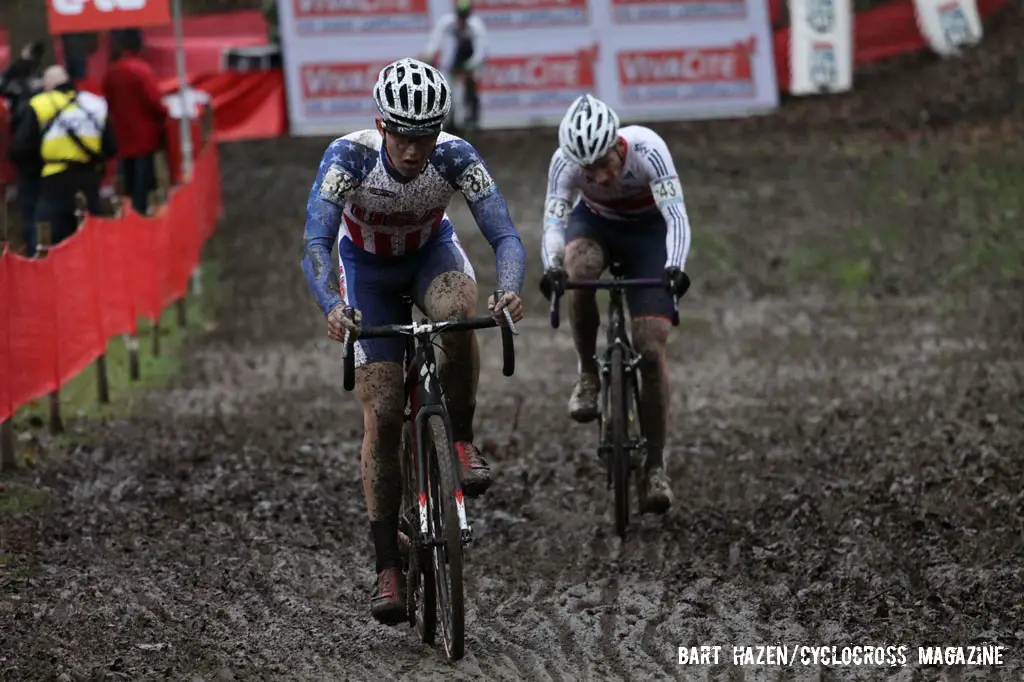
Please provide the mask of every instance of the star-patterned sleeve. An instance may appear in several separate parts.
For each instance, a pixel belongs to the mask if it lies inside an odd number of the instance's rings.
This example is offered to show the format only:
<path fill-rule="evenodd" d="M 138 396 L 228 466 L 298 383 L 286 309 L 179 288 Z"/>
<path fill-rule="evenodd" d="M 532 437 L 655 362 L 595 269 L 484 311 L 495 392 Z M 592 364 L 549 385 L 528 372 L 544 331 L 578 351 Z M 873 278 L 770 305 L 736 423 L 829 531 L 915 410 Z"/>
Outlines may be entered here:
<path fill-rule="evenodd" d="M 331 252 L 340 230 L 343 209 L 348 195 L 366 176 L 376 159 L 376 154 L 373 150 L 347 139 L 341 138 L 331 143 L 324 153 L 308 198 L 304 234 L 304 253 L 301 263 L 310 289 L 325 315 L 344 300 L 339 290 L 338 275 L 331 266 Z"/>
<path fill-rule="evenodd" d="M 691 231 L 683 194 L 683 189 L 670 152 L 662 138 L 652 132 L 651 137 L 644 142 L 643 159 L 649 176 L 650 188 L 657 205 L 667 225 L 666 240 L 667 257 L 665 267 L 675 266 L 684 269 L 691 242 Z"/>
<path fill-rule="evenodd" d="M 439 171 L 452 186 L 462 192 L 479 228 L 490 244 L 496 255 L 498 285 L 505 291 L 520 294 L 525 275 L 525 250 L 517 230 L 513 223 L 506 203 L 486 166 L 474 148 L 461 138 L 439 144 L 435 151 L 435 162 Z"/>

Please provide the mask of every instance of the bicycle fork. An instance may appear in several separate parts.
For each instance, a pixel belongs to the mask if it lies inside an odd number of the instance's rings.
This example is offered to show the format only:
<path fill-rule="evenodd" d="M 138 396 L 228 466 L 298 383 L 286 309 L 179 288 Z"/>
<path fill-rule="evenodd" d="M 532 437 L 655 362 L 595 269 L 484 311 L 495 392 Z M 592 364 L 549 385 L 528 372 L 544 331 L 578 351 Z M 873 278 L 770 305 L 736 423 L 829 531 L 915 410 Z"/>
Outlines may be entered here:
<path fill-rule="evenodd" d="M 639 385 L 637 379 L 639 375 L 639 364 L 642 359 L 639 354 L 632 353 L 628 344 L 616 337 L 600 356 L 596 356 L 601 382 L 598 423 L 599 435 L 598 455 L 600 460 L 607 466 L 609 453 L 612 449 L 608 434 L 605 430 L 605 425 L 610 406 L 610 384 L 611 366 L 610 357 L 612 348 L 617 347 L 622 348 L 624 357 L 623 368 L 624 378 L 630 386 L 625 397 L 627 412 L 627 428 L 631 431 L 630 427 L 639 416 L 635 409 L 630 409 L 628 393 L 632 393 L 633 405 L 640 407 Z M 642 435 L 638 438 L 630 438 L 623 445 L 630 459 L 631 468 L 635 467 L 637 453 L 644 453 L 646 446 L 646 440 Z M 611 467 L 607 467 L 607 483 L 609 490 L 613 483 Z"/>
<path fill-rule="evenodd" d="M 444 544 L 444 539 L 431 534 L 427 504 L 428 498 L 427 473 L 424 468 L 427 458 L 422 450 L 423 446 L 422 434 L 426 432 L 428 420 L 431 416 L 440 416 L 445 424 L 448 442 L 452 444 L 451 427 L 444 409 L 440 404 L 435 403 L 422 406 L 416 413 L 414 428 L 416 434 L 418 498 L 419 523 L 422 546 L 428 547 Z M 459 487 L 451 493 L 455 495 L 457 513 L 460 529 L 460 536 L 464 544 L 472 544 L 472 528 L 469 526 L 465 506 L 463 491 L 460 483 Z M 440 491 L 445 495 L 449 491 Z M 457 468 L 460 462 L 455 462 Z"/>

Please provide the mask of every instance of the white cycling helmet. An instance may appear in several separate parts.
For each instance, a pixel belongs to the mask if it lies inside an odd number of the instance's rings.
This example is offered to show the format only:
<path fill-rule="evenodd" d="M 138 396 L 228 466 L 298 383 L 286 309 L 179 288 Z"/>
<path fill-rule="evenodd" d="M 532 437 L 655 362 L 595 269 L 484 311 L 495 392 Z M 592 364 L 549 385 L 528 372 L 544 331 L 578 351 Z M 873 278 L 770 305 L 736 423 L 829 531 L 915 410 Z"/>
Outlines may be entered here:
<path fill-rule="evenodd" d="M 570 106 L 559 126 L 559 142 L 563 153 L 576 163 L 582 166 L 590 165 L 602 157 L 615 145 L 619 126 L 618 116 L 608 105 L 586 93 L 577 98 Z"/>
<path fill-rule="evenodd" d="M 430 65 L 412 58 L 403 58 L 384 67 L 380 72 L 373 91 L 374 99 L 382 115 L 384 128 L 395 133 L 412 136 L 437 134 L 451 109 L 451 90 L 442 74 Z"/>

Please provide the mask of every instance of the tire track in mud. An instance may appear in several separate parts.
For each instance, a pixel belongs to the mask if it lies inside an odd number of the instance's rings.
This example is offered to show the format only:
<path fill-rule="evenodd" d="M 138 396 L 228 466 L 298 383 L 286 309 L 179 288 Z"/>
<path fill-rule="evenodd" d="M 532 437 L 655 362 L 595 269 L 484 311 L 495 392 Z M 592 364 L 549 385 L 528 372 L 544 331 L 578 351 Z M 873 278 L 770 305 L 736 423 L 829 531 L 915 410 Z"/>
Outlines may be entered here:
<path fill-rule="evenodd" d="M 383 628 L 368 617 L 373 563 L 359 477 L 360 409 L 341 387 L 341 361 L 305 288 L 298 264 L 304 201 L 323 141 L 289 140 L 224 148 L 228 217 L 215 245 L 222 255 L 226 305 L 209 337 L 196 344 L 178 386 L 149 396 L 135 418 L 92 427 L 93 442 L 40 476 L 58 502 L 17 536 L 32 559 L 31 578 L 6 586 L 20 598 L 0 601 L 19 628 L 2 634 L 10 679 L 103 678 L 214 680 L 379 680 L 401 675 L 420 680 L 786 680 L 877 679 L 877 669 L 679 667 L 676 647 L 702 644 L 739 645 L 958 641 L 969 632 L 1012 643 L 1024 611 L 996 596 L 1023 591 L 1020 538 L 1024 388 L 1021 343 L 972 320 L 935 321 L 933 300 L 890 300 L 853 307 L 812 294 L 751 299 L 740 284 L 717 293 L 694 292 L 668 349 L 673 388 L 668 460 L 677 504 L 665 518 L 639 517 L 625 543 L 613 536 L 610 493 L 595 455 L 596 427 L 571 424 L 565 410 L 576 364 L 567 328 L 551 330 L 535 287 L 540 202 L 546 150 L 527 144 L 494 173 L 508 196 L 531 259 L 515 377 L 501 377 L 499 336 L 481 332 L 482 365 L 476 432 L 497 473 L 487 497 L 467 503 L 477 542 L 467 550 L 467 657 L 450 667 L 405 628 Z M 493 285 L 492 254 L 459 199 L 451 214 L 480 277 L 481 300 Z M 781 227 L 753 236 L 738 273 L 761 269 L 759 247 L 789 236 Z M 785 206 L 770 202 L 721 209 L 754 215 L 768 225 L 790 223 Z M 689 168 L 713 194 L 723 179 Z M 905 668 L 896 679 L 931 678 Z M 712 210 L 698 198 L 694 215 Z M 998 672 L 1013 680 L 1015 663 Z"/>

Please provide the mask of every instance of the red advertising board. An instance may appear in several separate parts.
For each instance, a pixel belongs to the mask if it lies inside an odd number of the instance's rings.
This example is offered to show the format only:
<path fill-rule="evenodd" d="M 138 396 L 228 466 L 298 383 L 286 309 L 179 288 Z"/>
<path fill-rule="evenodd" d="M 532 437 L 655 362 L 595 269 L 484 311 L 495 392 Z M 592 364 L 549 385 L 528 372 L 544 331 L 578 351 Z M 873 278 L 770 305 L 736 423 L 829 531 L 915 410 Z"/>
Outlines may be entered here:
<path fill-rule="evenodd" d="M 169 0 L 46 0 L 47 5 L 50 33 L 54 35 L 79 32 L 102 31 L 125 28 L 140 28 L 166 25 L 171 23 L 171 16 Z"/>

